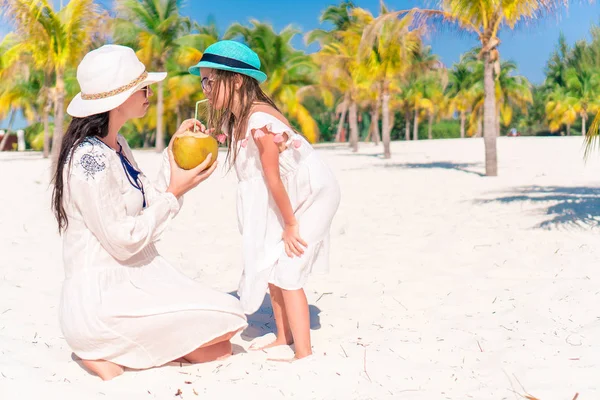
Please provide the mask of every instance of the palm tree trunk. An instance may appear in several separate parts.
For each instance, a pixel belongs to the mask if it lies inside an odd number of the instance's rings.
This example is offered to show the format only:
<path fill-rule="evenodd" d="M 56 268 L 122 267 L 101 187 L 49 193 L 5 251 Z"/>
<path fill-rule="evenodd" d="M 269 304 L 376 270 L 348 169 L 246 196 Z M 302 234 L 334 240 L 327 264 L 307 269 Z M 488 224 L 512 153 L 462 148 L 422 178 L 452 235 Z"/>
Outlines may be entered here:
<path fill-rule="evenodd" d="M 410 140 L 410 111 L 407 106 L 407 108 L 405 111 L 405 140 L 408 141 Z"/>
<path fill-rule="evenodd" d="M 52 169 L 53 171 L 59 156 L 62 139 L 64 119 L 64 107 L 65 93 L 64 82 L 62 74 L 62 71 L 56 71 L 56 78 L 55 99 L 54 108 L 54 122 L 55 126 L 52 141 Z"/>
<path fill-rule="evenodd" d="M 391 158 L 390 140 L 391 138 L 390 113 L 389 106 L 390 96 L 386 88 L 384 88 L 382 99 L 382 138 L 384 149 L 384 158 L 388 159 Z"/>
<path fill-rule="evenodd" d="M 335 142 L 339 142 L 341 141 L 342 131 L 344 127 L 346 116 L 348 106 L 349 96 L 347 92 L 342 103 L 342 108 L 339 122 L 338 123 L 337 134 L 336 132 Z"/>
<path fill-rule="evenodd" d="M 567 124 L 567 136 L 570 136 L 571 134 L 571 125 L 569 124 Z"/>
<path fill-rule="evenodd" d="M 181 124 L 183 120 L 182 117 L 182 113 L 181 106 L 178 104 L 176 107 L 176 116 L 177 120 L 176 125 L 176 129 L 178 129 Z"/>
<path fill-rule="evenodd" d="M 429 112 L 428 131 L 428 139 L 431 140 L 433 139 L 432 132 L 432 128 L 434 116 L 433 110 Z"/>
<path fill-rule="evenodd" d="M 42 117 L 44 129 L 43 155 L 44 158 L 48 158 L 50 151 L 50 139 L 49 116 L 52 103 L 50 96 L 47 97 L 46 103 L 43 109 L 43 115 Z"/>
<path fill-rule="evenodd" d="M 582 136 L 586 136 L 587 132 L 586 131 L 586 125 L 587 115 L 583 115 L 582 118 L 582 130 L 581 132 Z"/>
<path fill-rule="evenodd" d="M 155 146 L 157 152 L 161 152 L 165 149 L 164 136 L 164 125 L 163 121 L 164 107 L 164 81 L 158 82 L 157 99 L 157 117 L 156 138 L 156 142 Z"/>
<path fill-rule="evenodd" d="M 14 109 L 11 109 L 11 113 L 9 119 L 8 127 L 2 140 L 0 143 L 0 151 L 3 151 L 5 147 L 11 132 L 13 123 L 14 123 L 14 118 L 16 113 Z"/>
<path fill-rule="evenodd" d="M 373 142 L 377 145 L 379 144 L 381 140 L 379 128 L 379 104 L 380 100 L 378 95 L 378 98 L 376 102 L 374 107 L 371 112 L 372 130 L 372 134 Z"/>
<path fill-rule="evenodd" d="M 358 134 L 357 111 L 357 105 L 355 101 L 352 101 L 349 110 L 349 114 L 350 136 L 350 142 L 353 153 L 358 151 Z"/>
<path fill-rule="evenodd" d="M 461 111 L 460 114 L 460 132 L 461 138 L 465 138 L 465 131 L 466 113 L 463 111 Z"/>
<path fill-rule="evenodd" d="M 418 109 L 415 109 L 413 131 L 413 140 L 418 140 L 418 127 L 419 123 L 418 116 Z"/>
<path fill-rule="evenodd" d="M 483 131 L 485 150 L 485 160 L 486 176 L 497 176 L 497 161 L 496 112 L 496 103 L 493 70 L 493 64 L 490 60 L 490 51 L 483 53 L 484 69 L 484 112 Z"/>

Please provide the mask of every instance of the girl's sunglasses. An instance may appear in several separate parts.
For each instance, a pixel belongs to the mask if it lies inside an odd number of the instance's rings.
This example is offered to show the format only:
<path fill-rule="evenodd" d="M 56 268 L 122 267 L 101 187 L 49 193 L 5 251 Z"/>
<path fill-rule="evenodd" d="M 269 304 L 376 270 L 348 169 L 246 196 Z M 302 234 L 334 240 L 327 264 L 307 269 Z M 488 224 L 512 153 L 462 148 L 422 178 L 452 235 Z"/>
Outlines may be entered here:
<path fill-rule="evenodd" d="M 210 93 L 212 89 L 213 84 L 213 80 L 209 79 L 208 77 L 204 77 L 201 81 L 202 90 L 206 93 Z"/>

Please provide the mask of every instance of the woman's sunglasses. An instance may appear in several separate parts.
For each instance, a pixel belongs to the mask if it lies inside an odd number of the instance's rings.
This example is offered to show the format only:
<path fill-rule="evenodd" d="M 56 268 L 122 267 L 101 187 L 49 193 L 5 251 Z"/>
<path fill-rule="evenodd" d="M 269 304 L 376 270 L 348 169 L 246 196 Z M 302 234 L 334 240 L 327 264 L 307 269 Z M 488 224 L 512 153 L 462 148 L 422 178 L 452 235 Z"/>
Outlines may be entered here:
<path fill-rule="evenodd" d="M 149 97 L 150 91 L 150 87 L 148 86 L 144 86 L 146 87 L 143 87 L 139 90 L 145 92 L 144 95 L 145 93 L 145 98 L 148 99 Z"/>

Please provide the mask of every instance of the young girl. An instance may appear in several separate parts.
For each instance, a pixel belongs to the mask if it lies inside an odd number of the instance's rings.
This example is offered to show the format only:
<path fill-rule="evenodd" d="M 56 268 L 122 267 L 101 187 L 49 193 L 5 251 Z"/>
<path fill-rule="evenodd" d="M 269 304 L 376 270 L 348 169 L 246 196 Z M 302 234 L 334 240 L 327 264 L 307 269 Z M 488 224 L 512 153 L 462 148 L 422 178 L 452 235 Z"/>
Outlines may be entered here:
<path fill-rule="evenodd" d="M 295 345 L 295 358 L 300 359 L 311 354 L 309 307 L 303 288 L 311 271 L 327 269 L 330 225 L 340 202 L 340 190 L 333 173 L 303 137 L 294 131 L 273 102 L 259 87 L 267 78 L 260 70 L 260 59 L 251 49 L 236 41 L 220 41 L 207 48 L 200 62 L 189 69 L 190 73 L 201 76 L 203 90 L 209 101 L 209 126 L 221 129 L 228 142 L 228 158 L 235 167 L 239 182 L 237 205 L 239 227 L 243 237 L 243 254 L 244 268 L 238 291 L 245 313 L 250 314 L 258 311 L 268 287 L 271 298 L 277 331 L 276 341 L 262 346 L 251 346 L 255 350 L 282 345 Z"/>

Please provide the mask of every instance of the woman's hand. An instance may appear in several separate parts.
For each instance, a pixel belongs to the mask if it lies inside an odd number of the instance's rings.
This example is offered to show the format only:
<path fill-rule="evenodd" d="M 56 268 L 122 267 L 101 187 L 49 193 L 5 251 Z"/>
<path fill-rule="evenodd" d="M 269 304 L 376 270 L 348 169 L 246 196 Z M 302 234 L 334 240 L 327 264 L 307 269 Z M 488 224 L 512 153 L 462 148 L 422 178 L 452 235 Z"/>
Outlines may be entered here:
<path fill-rule="evenodd" d="M 299 232 L 299 227 L 297 223 L 291 225 L 286 224 L 284 229 L 283 236 L 286 254 L 291 258 L 295 255 L 299 257 L 304 254 L 304 250 L 302 246 L 307 247 L 307 243 L 300 237 Z"/>
<path fill-rule="evenodd" d="M 184 120 L 178 129 L 174 135 L 173 133 L 168 146 L 171 150 L 175 138 L 180 135 L 187 131 L 194 131 L 194 127 L 198 127 L 200 132 L 205 132 L 206 128 L 200 121 L 193 119 Z"/>
<path fill-rule="evenodd" d="M 166 192 L 170 192 L 178 198 L 197 186 L 200 183 L 208 178 L 214 172 L 219 162 L 215 160 L 210 168 L 206 169 L 212 158 L 212 154 L 209 154 L 205 160 L 195 168 L 188 170 L 184 170 L 178 166 L 174 159 L 172 149 L 174 138 L 188 130 L 192 130 L 195 126 L 199 127 L 201 132 L 204 132 L 206 129 L 203 124 L 194 119 L 190 119 L 184 121 L 178 130 L 172 137 L 168 148 L 168 152 L 170 167 L 170 182 Z"/>

